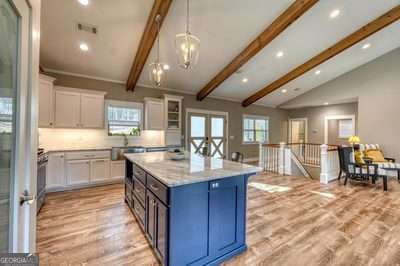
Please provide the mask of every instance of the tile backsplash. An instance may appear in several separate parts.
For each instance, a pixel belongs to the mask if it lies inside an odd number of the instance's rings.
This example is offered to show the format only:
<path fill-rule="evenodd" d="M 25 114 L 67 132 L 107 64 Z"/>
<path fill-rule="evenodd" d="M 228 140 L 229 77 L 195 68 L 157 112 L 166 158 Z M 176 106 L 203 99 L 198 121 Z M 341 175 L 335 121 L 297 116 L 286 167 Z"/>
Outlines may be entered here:
<path fill-rule="evenodd" d="M 89 148 L 107 148 L 115 146 L 123 146 L 124 142 L 123 137 L 112 137 L 108 136 L 105 130 L 97 129 L 69 129 L 39 128 L 39 147 L 43 148 L 46 150 L 80 149 Z M 164 146 L 164 131 L 142 131 L 141 136 L 135 137 L 128 137 L 129 142 L 129 146 Z"/>

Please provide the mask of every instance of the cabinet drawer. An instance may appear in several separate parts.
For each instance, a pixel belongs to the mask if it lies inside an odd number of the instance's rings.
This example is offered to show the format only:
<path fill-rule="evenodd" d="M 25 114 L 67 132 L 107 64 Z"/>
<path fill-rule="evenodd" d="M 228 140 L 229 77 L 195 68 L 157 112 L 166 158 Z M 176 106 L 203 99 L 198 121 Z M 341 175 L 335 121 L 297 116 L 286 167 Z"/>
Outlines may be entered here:
<path fill-rule="evenodd" d="M 101 158 L 109 159 L 111 156 L 111 152 L 109 151 L 83 151 L 81 152 L 67 152 L 65 157 L 66 157 L 67 160 L 77 160 L 86 159 L 84 160 L 93 159 L 103 159 Z"/>
<path fill-rule="evenodd" d="M 147 174 L 147 188 L 151 190 L 163 203 L 167 205 L 169 204 L 168 199 L 168 188 L 165 186 L 163 184 L 153 177 L 151 175 Z"/>
<path fill-rule="evenodd" d="M 145 171 L 135 164 L 132 164 L 133 174 L 134 176 L 144 184 L 146 184 L 146 175 Z"/>
<path fill-rule="evenodd" d="M 135 215 L 138 219 L 139 223 L 142 227 L 142 229 L 144 229 L 145 221 L 145 210 L 141 204 L 139 202 L 137 198 L 133 195 L 132 198 L 132 208 Z"/>
<path fill-rule="evenodd" d="M 144 207 L 145 201 L 145 186 L 134 177 L 133 180 L 133 192 L 136 197 Z"/>

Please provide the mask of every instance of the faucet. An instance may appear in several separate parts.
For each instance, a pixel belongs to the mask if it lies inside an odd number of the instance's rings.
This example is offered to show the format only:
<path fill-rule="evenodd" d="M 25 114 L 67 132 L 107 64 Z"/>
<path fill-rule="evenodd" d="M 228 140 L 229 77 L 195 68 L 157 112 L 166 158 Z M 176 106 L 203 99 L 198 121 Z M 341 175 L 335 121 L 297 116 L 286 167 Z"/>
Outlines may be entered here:
<path fill-rule="evenodd" d="M 129 143 L 128 139 L 126 134 L 123 134 L 124 142 L 124 147 L 127 147 Z"/>

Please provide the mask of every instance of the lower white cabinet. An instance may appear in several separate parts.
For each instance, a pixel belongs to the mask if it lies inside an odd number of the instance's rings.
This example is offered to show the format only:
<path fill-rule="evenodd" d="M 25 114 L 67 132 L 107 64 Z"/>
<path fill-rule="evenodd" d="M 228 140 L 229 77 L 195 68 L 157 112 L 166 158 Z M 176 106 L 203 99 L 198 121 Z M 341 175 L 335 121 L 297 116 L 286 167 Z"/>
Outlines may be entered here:
<path fill-rule="evenodd" d="M 106 181 L 110 179 L 110 159 L 94 159 L 96 160 L 91 160 L 90 182 Z"/>
<path fill-rule="evenodd" d="M 65 162 L 64 153 L 50 153 L 48 157 L 48 163 L 46 177 L 46 189 L 52 190 L 53 189 L 57 189 L 65 187 L 66 183 L 66 178 L 64 166 Z"/>
<path fill-rule="evenodd" d="M 67 172 L 67 179 L 68 185 L 74 185 L 85 184 L 89 183 L 90 179 L 90 160 L 70 160 L 66 162 Z"/>
<path fill-rule="evenodd" d="M 125 177 L 125 160 L 120 160 L 122 161 L 112 161 L 111 164 L 111 178 L 114 179 L 120 179 Z"/>

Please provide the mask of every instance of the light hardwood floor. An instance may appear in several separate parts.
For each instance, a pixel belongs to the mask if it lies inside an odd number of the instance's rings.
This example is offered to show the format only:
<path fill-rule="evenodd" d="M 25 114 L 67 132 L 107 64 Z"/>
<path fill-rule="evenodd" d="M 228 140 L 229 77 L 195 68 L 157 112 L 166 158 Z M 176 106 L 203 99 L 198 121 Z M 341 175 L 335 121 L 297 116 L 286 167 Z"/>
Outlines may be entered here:
<path fill-rule="evenodd" d="M 225 263 L 225 265 L 382 265 L 400 265 L 400 185 L 395 180 L 389 181 L 389 192 L 383 192 L 380 182 L 376 186 L 349 184 L 346 187 L 335 182 L 325 186 L 316 181 L 301 177 L 261 175 L 250 179 L 248 194 L 247 242 L 248 250 L 241 255 Z M 123 186 L 119 184 L 77 191 L 50 194 L 38 218 L 38 250 L 42 265 L 159 265 L 138 225 L 123 200 Z"/>

